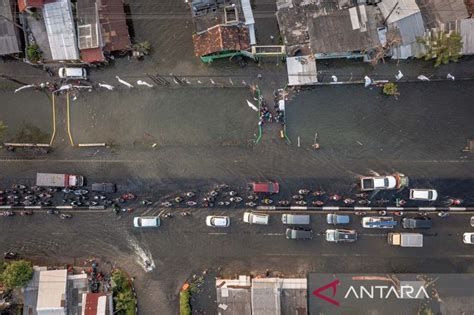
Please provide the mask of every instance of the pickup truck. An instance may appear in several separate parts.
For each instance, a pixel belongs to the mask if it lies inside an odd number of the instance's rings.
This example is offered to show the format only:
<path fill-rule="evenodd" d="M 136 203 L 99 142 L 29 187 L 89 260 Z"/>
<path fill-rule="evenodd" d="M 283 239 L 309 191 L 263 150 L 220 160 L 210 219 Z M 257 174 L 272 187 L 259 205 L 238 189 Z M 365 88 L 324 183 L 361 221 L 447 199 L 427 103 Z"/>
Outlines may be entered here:
<path fill-rule="evenodd" d="M 393 217 L 363 217 L 362 220 L 362 224 L 363 228 L 381 228 L 385 229 L 389 228 L 393 228 L 397 225 L 398 221 L 395 221 Z"/>
<path fill-rule="evenodd" d="M 388 233 L 388 242 L 391 246 L 392 245 L 404 247 L 423 247 L 423 235 L 419 233 Z"/>
<path fill-rule="evenodd" d="M 361 191 L 385 190 L 392 189 L 397 189 L 408 186 L 408 177 L 402 174 L 398 173 L 393 175 L 379 176 L 374 176 L 362 177 L 360 181 Z"/>
<path fill-rule="evenodd" d="M 84 177 L 77 175 L 63 174 L 43 173 L 37 173 L 36 180 L 36 186 L 59 187 L 79 187 L 84 186 Z"/>

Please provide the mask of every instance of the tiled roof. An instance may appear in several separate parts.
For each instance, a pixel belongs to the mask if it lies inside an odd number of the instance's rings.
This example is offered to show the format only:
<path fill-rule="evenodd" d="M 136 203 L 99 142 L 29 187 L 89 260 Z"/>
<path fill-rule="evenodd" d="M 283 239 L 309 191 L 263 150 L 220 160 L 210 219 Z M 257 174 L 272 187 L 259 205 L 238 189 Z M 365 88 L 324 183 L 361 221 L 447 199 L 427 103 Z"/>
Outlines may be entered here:
<path fill-rule="evenodd" d="M 124 50 L 130 47 L 131 45 L 128 28 L 123 4 L 123 0 L 97 0 L 97 4 L 99 9 L 99 16 L 102 32 L 102 36 L 104 43 L 104 51 L 111 52 Z"/>
<path fill-rule="evenodd" d="M 231 26 L 221 25 L 217 25 L 200 34 L 194 34 L 193 36 L 194 48 L 196 56 L 203 56 L 218 52 L 227 50 L 234 51 L 246 50 L 250 48 L 250 41 L 248 28 L 245 26 L 239 26 L 235 25 Z"/>

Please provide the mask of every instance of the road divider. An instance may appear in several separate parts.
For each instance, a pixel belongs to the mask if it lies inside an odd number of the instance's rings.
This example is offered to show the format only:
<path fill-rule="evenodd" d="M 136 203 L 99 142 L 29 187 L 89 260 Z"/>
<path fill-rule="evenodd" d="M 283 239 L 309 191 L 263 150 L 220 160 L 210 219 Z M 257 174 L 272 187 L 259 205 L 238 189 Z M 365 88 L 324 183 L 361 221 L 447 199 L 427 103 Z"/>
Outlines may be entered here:
<path fill-rule="evenodd" d="M 262 211 L 277 211 L 281 210 L 312 211 L 353 211 L 416 211 L 420 212 L 451 211 L 474 211 L 474 207 L 360 207 L 356 206 L 352 207 L 343 206 L 345 207 L 331 206 L 316 207 L 310 206 L 258 206 L 255 210 Z"/>

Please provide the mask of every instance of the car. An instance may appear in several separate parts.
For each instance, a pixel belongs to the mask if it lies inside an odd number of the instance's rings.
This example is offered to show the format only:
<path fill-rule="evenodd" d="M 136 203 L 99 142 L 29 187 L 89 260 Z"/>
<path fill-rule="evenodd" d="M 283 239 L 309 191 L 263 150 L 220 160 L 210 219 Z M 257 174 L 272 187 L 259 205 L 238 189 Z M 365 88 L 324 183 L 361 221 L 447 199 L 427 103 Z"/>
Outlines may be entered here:
<path fill-rule="evenodd" d="M 312 239 L 313 235 L 312 230 L 310 229 L 294 227 L 292 228 L 287 228 L 285 234 L 285 235 L 287 239 L 296 240 L 307 240 Z"/>
<path fill-rule="evenodd" d="M 250 186 L 252 193 L 261 193 L 278 194 L 279 192 L 279 184 L 276 182 L 254 182 L 250 184 Z"/>
<path fill-rule="evenodd" d="M 347 215 L 329 214 L 327 214 L 326 218 L 327 224 L 337 225 L 338 224 L 349 224 L 350 220 L 350 217 Z"/>
<path fill-rule="evenodd" d="M 93 183 L 92 186 L 92 191 L 96 192 L 107 193 L 115 193 L 116 191 L 116 184 L 110 183 Z"/>
<path fill-rule="evenodd" d="M 469 244 L 473 245 L 474 243 L 474 232 L 467 232 L 463 234 L 463 243 L 468 244 Z"/>
<path fill-rule="evenodd" d="M 229 227 L 230 225 L 230 218 L 227 216 L 207 216 L 206 219 L 206 225 L 210 227 Z"/>
<path fill-rule="evenodd" d="M 357 239 L 357 234 L 355 230 L 335 229 L 327 229 L 325 233 L 326 237 L 326 241 L 331 242 L 355 242 Z"/>
<path fill-rule="evenodd" d="M 437 191 L 433 189 L 410 189 L 409 199 L 412 200 L 430 201 L 434 201 L 437 199 L 438 195 Z"/>
<path fill-rule="evenodd" d="M 249 212 L 245 212 L 243 216 L 243 221 L 246 223 L 253 224 L 268 225 L 269 223 L 269 215 L 267 214 L 258 214 Z"/>
<path fill-rule="evenodd" d="M 406 229 L 428 229 L 432 227 L 432 220 L 428 217 L 404 217 L 401 222 L 402 223 L 402 227 Z"/>
<path fill-rule="evenodd" d="M 160 225 L 160 218 L 157 216 L 143 216 L 139 217 L 134 217 L 133 222 L 134 227 L 140 228 L 143 227 L 159 227 Z"/>
<path fill-rule="evenodd" d="M 87 72 L 85 68 L 73 67 L 63 67 L 59 68 L 58 73 L 59 77 L 65 79 L 87 79 Z"/>
<path fill-rule="evenodd" d="M 408 186 L 408 177 L 399 173 L 395 173 L 397 174 L 382 176 L 370 176 L 362 177 L 360 181 L 361 191 L 385 190 L 392 189 L 397 189 Z"/>

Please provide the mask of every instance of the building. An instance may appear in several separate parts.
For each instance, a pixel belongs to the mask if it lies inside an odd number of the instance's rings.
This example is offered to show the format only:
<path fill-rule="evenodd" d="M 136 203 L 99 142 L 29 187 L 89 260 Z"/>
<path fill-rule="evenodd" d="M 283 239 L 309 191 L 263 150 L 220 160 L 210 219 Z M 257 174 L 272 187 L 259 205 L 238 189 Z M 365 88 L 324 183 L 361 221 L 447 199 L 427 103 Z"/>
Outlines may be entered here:
<path fill-rule="evenodd" d="M 249 276 L 239 276 L 239 279 L 216 279 L 217 301 L 218 314 L 227 315 L 231 314 L 240 315 L 304 315 L 308 314 L 307 299 L 307 279 L 303 278 L 256 278 L 251 280 Z"/>
<path fill-rule="evenodd" d="M 66 315 L 66 298 L 67 276 L 67 270 L 44 270 L 40 271 L 39 278 L 38 295 L 37 299 L 36 312 L 39 315 Z"/>
<path fill-rule="evenodd" d="M 126 19 L 123 0 L 97 0 L 96 3 L 97 4 L 99 20 L 101 28 L 101 34 L 104 46 L 103 49 L 105 53 L 110 54 L 110 53 L 123 51 L 129 49 L 131 45 L 130 37 L 127 24 L 126 23 Z"/>
<path fill-rule="evenodd" d="M 42 9 L 42 8 L 44 4 L 44 0 L 18 0 L 18 6 L 19 12 L 29 11 L 37 9 Z"/>
<path fill-rule="evenodd" d="M 84 293 L 82 300 L 83 301 L 82 306 L 82 315 L 113 315 L 113 302 L 112 293 L 108 292 L 103 292 L 99 293 Z"/>
<path fill-rule="evenodd" d="M 256 45 L 255 22 L 251 6 L 249 0 L 193 0 L 191 3 L 191 9 L 193 16 L 193 21 L 196 33 L 193 36 L 195 55 L 201 58 L 202 62 L 210 62 L 215 59 L 241 55 L 253 57 L 249 47 Z"/>
<path fill-rule="evenodd" d="M 392 39 L 393 43 L 390 54 L 393 59 L 405 59 L 418 56 L 424 51 L 423 45 L 417 42 L 417 37 L 422 37 L 425 31 L 424 23 L 421 12 L 415 0 L 383 0 L 376 5 L 380 10 L 384 20 L 383 24 L 387 26 L 387 39 Z"/>
<path fill-rule="evenodd" d="M 317 78 L 316 62 L 314 56 L 310 55 L 304 56 L 287 57 L 286 61 L 288 76 L 288 86 L 294 86 L 310 85 L 318 83 Z"/>
<path fill-rule="evenodd" d="M 0 56 L 15 54 L 20 52 L 19 33 L 18 27 L 14 24 L 16 19 L 13 9 L 14 7 L 9 0 L 0 0 Z"/>
<path fill-rule="evenodd" d="M 194 49 L 196 56 L 200 57 L 203 62 L 211 62 L 213 59 L 226 57 L 238 54 L 249 49 L 250 47 L 248 28 L 246 26 L 238 25 L 217 25 L 199 34 L 194 34 L 193 37 Z"/>
<path fill-rule="evenodd" d="M 76 32 L 74 22 L 70 0 L 56 0 L 55 2 L 45 3 L 43 7 L 43 16 L 48 38 L 52 60 L 57 61 L 75 61 L 80 59 L 76 36 Z"/>
<path fill-rule="evenodd" d="M 78 38 L 78 45 L 80 53 L 80 57 L 83 62 L 90 63 L 104 62 L 105 60 L 102 49 L 103 49 L 102 33 L 99 21 L 97 4 L 95 0 L 82 0 L 77 2 L 76 7 L 77 30 Z"/>

